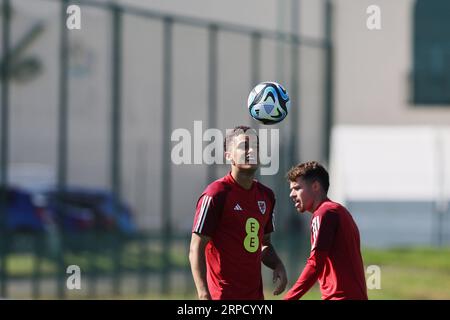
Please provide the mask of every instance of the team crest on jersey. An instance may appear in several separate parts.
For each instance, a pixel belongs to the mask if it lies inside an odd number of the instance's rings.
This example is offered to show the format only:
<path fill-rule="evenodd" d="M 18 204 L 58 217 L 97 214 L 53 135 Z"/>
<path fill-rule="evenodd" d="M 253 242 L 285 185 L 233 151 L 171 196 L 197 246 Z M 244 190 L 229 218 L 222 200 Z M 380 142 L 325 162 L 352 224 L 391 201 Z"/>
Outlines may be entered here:
<path fill-rule="evenodd" d="M 265 201 L 258 201 L 258 206 L 260 210 L 260 212 L 264 215 L 266 211 L 266 205 Z"/>

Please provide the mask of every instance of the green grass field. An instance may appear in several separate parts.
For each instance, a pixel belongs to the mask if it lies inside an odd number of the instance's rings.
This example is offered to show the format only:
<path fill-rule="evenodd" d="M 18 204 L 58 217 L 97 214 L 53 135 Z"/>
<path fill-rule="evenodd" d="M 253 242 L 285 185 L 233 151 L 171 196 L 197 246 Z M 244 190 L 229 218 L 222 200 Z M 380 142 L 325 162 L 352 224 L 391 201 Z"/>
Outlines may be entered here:
<path fill-rule="evenodd" d="M 403 249 L 399 248 L 386 250 L 365 248 L 363 252 L 365 266 L 376 265 L 380 267 L 381 273 L 381 289 L 368 290 L 370 299 L 450 299 L 450 248 L 417 248 Z M 7 268 L 11 275 L 28 277 L 32 275 L 33 269 L 33 258 L 29 255 L 19 255 L 8 258 Z M 154 293 L 144 295 L 130 294 L 123 296 L 100 296 L 99 299 L 196 299 L 195 293 L 187 294 L 174 293 L 162 296 L 154 289 Z M 283 295 L 274 297 L 271 292 L 273 288 L 271 281 L 265 281 L 265 295 L 268 300 L 276 300 L 281 299 Z M 44 259 L 41 266 L 43 274 L 53 274 L 56 269 L 54 264 Z M 310 300 L 319 300 L 321 296 L 317 285 L 301 299 Z M 96 257 L 97 269 L 106 271 L 110 269 L 110 262 L 100 257 Z M 179 266 L 185 265 L 187 260 L 181 251 L 174 258 Z M 83 265 L 88 263 L 80 257 L 69 259 Z M 290 274 L 289 279 L 291 284 L 297 279 L 298 274 Z M 53 298 L 48 296 L 43 292 L 43 298 Z M 130 265 L 134 259 L 126 259 Z M 152 261 L 152 265 L 156 262 Z"/>
<path fill-rule="evenodd" d="M 381 289 L 376 289 L 368 290 L 369 299 L 396 300 L 439 299 L 450 300 L 450 248 L 417 248 L 405 249 L 399 248 L 386 250 L 365 248 L 363 251 L 363 258 L 366 267 L 370 265 L 379 265 L 381 272 Z M 195 295 L 189 296 L 180 296 L 175 294 L 163 297 L 156 294 L 151 294 L 145 298 L 154 299 L 196 299 Z M 317 284 L 301 300 L 320 300 L 320 292 Z M 283 295 L 277 296 L 273 296 L 271 290 L 273 285 L 269 282 L 265 282 L 265 296 L 267 300 L 277 300 L 281 299 Z M 294 282 L 297 276 L 289 281 Z"/>

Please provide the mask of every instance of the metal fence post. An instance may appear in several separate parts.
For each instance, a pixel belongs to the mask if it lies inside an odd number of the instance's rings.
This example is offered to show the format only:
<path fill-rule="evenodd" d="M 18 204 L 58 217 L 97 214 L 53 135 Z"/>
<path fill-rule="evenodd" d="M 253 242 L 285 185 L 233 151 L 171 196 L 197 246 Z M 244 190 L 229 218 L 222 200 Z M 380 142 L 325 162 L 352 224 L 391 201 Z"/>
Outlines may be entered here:
<path fill-rule="evenodd" d="M 208 124 L 209 128 L 217 128 L 217 91 L 218 59 L 218 45 L 217 41 L 218 29 L 216 25 L 211 25 L 208 30 L 208 107 Z M 211 183 L 216 177 L 216 164 L 212 164 L 207 166 L 207 183 Z"/>
<path fill-rule="evenodd" d="M 325 100 L 324 125 L 323 154 L 323 159 L 328 165 L 329 163 L 331 138 L 333 122 L 333 56 L 332 33 L 333 20 L 332 9 L 332 5 L 330 0 L 325 0 L 325 39 L 326 43 L 325 54 L 325 72 L 324 76 L 325 86 Z"/>
<path fill-rule="evenodd" d="M 149 239 L 143 234 L 138 237 L 137 236 L 136 240 L 139 245 L 139 259 L 140 263 L 139 270 L 140 275 L 139 280 L 138 293 L 142 295 L 147 293 L 148 289 L 148 269 L 149 271 L 148 264 L 148 255 L 149 257 L 148 251 Z"/>
<path fill-rule="evenodd" d="M 250 61 L 251 59 L 250 70 L 250 76 L 251 80 L 249 93 L 259 82 L 260 80 L 261 52 L 260 54 L 261 46 L 261 34 L 257 32 L 251 33 Z M 252 117 L 249 117 L 250 125 L 253 128 L 258 131 L 260 126 L 258 121 L 254 121 Z M 260 181 L 264 181 L 264 177 L 260 175 L 260 169 L 255 174 L 255 178 Z M 244 101 L 245 105 L 248 101 Z M 259 155 L 259 149 L 258 152 Z"/>
<path fill-rule="evenodd" d="M 162 162 L 162 176 L 161 203 L 162 229 L 163 233 L 161 238 L 162 244 L 162 261 L 161 294 L 169 294 L 170 284 L 171 261 L 170 256 L 172 236 L 172 208 L 170 195 L 172 186 L 171 181 L 171 146 L 170 142 L 172 121 L 171 122 L 172 106 L 172 50 L 173 22 L 171 18 L 165 17 L 163 24 L 163 87 L 162 91 L 163 97 L 163 115 L 162 138 L 165 143 L 163 143 Z"/>
<path fill-rule="evenodd" d="M 113 4 L 112 11 L 112 21 L 113 25 L 112 36 L 112 70 L 113 70 L 111 87 L 112 91 L 111 136 L 111 182 L 114 198 L 114 206 L 115 216 L 118 217 L 119 213 L 119 202 L 122 196 L 121 173 L 121 154 L 122 108 L 121 98 L 122 98 L 121 90 L 122 70 L 122 8 Z M 118 230 L 116 230 L 116 241 L 113 242 L 119 247 L 114 249 L 114 267 L 115 273 L 113 281 L 113 293 L 117 295 L 120 293 L 120 284 L 121 252 L 117 249 L 122 249 L 121 238 Z"/>
<path fill-rule="evenodd" d="M 3 32 L 2 36 L 3 54 L 3 60 L 1 74 L 1 86 L 2 91 L 1 104 L 1 135 L 0 146 L 1 150 L 0 161 L 0 229 L 4 237 L 0 242 L 0 297 L 6 298 L 7 294 L 6 259 L 7 255 L 5 238 L 7 235 L 6 219 L 8 176 L 9 146 L 9 69 L 10 47 L 10 17 L 11 11 L 10 0 L 3 0 L 3 21 L 2 26 Z"/>
<path fill-rule="evenodd" d="M 44 239 L 46 235 L 41 233 L 34 235 L 34 253 L 35 253 L 34 257 L 33 274 L 32 295 L 33 299 L 39 299 L 40 295 L 40 287 L 42 272 L 42 259 L 44 252 L 43 248 L 45 243 Z"/>
<path fill-rule="evenodd" d="M 299 88 L 299 45 L 300 45 L 298 33 L 298 24 L 299 0 L 292 0 L 291 17 L 291 37 L 290 41 L 291 47 L 291 51 L 290 55 L 291 61 L 291 82 L 290 94 L 291 104 L 295 102 L 295 107 L 291 108 L 291 117 L 297 122 L 300 107 Z M 299 125 L 291 126 L 291 134 L 289 144 L 290 159 L 295 163 L 299 160 L 298 152 L 297 135 L 299 132 Z"/>
<path fill-rule="evenodd" d="M 251 78 L 251 83 L 250 90 L 260 82 L 261 57 L 261 34 L 257 32 L 253 32 L 251 36 L 251 50 L 250 54 L 251 64 L 250 70 Z M 259 121 L 251 121 L 251 126 L 257 131 L 259 127 Z"/>
<path fill-rule="evenodd" d="M 299 111 L 301 106 L 299 94 L 299 48 L 300 44 L 299 37 L 299 21 L 298 17 L 299 11 L 299 0 L 291 0 L 291 51 L 290 55 L 291 61 L 291 70 L 290 74 L 291 78 L 291 83 L 290 94 L 291 104 L 295 104 L 290 111 L 293 122 L 291 122 L 291 131 L 288 150 L 290 156 L 285 159 L 290 159 L 291 164 L 285 162 L 285 170 L 287 170 L 289 166 L 295 164 L 300 160 L 298 153 L 300 141 L 297 137 L 299 136 L 299 131 L 301 126 L 298 120 Z M 289 229 L 288 249 L 289 253 L 287 265 L 288 270 L 295 270 L 296 260 L 298 248 L 298 244 L 293 240 L 297 238 L 296 230 Z M 282 190 L 283 199 L 288 199 L 288 186 L 284 185 Z M 285 216 L 284 223 L 289 227 L 293 221 L 291 216 Z M 291 209 L 287 207 L 286 214 L 289 214 Z"/>
<path fill-rule="evenodd" d="M 60 23 L 61 27 L 60 32 L 59 61 L 59 99 L 58 122 L 58 145 L 57 174 L 57 179 L 58 195 L 62 195 L 66 190 L 67 185 L 68 151 L 68 70 L 69 66 L 68 61 L 69 48 L 68 31 L 66 27 L 66 11 L 68 4 L 68 0 L 63 0 L 61 3 L 60 14 Z M 61 300 L 65 298 L 65 286 L 64 281 L 65 275 L 64 246 L 64 235 L 60 233 L 58 250 L 57 291 L 58 296 Z M 59 210 L 65 211 L 64 206 L 60 206 Z"/>
<path fill-rule="evenodd" d="M 103 246 L 104 242 L 104 236 L 97 233 L 99 232 L 92 232 L 94 233 L 89 233 L 89 237 L 84 236 L 85 243 L 82 247 L 90 247 L 90 252 L 89 250 L 88 257 L 90 258 L 89 265 L 89 273 L 88 296 L 94 298 L 95 298 L 97 291 L 97 285 L 98 269 L 97 267 L 98 255 L 102 253 Z"/>

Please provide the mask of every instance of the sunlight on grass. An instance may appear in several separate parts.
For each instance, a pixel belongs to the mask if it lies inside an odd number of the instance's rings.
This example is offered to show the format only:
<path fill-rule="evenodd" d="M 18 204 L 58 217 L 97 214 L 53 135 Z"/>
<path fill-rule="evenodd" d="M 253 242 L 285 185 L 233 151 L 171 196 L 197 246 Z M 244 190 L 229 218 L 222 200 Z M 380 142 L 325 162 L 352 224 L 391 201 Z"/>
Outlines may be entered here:
<path fill-rule="evenodd" d="M 380 267 L 381 273 L 381 289 L 368 290 L 369 299 L 450 299 L 450 248 L 410 248 L 376 249 L 366 248 L 362 251 L 365 267 L 376 265 Z M 115 267 L 114 262 L 111 258 L 111 252 L 91 253 L 69 253 L 65 255 L 65 263 L 80 265 L 83 271 L 89 271 L 94 267 L 98 274 L 105 272 L 111 274 Z M 161 250 L 148 250 L 145 256 L 140 255 L 140 247 L 135 246 L 128 249 L 123 252 L 122 266 L 129 272 L 142 272 L 141 267 L 142 263 L 152 268 L 153 272 L 157 272 L 162 266 Z M 30 254 L 10 254 L 6 261 L 6 271 L 9 276 L 14 277 L 32 278 L 36 262 L 35 257 Z M 105 295 L 95 298 L 102 299 L 164 299 L 191 300 L 197 298 L 195 292 L 188 292 L 184 289 L 177 293 L 175 289 L 173 293 L 163 296 L 159 294 L 157 289 L 153 288 L 150 294 L 129 294 L 125 296 L 111 296 Z M 180 245 L 170 253 L 171 258 L 175 265 L 181 268 L 180 272 L 189 267 L 186 248 Z M 57 276 L 58 265 L 57 261 L 43 256 L 40 260 L 41 275 Z M 264 267 L 264 280 L 265 296 L 267 300 L 281 300 L 286 292 L 276 297 L 272 293 L 271 272 Z M 301 300 L 320 300 L 321 295 L 318 285 L 315 285 Z M 294 283 L 301 270 L 297 270 L 295 274 L 288 274 L 290 284 Z M 154 274 L 154 281 L 158 282 L 158 274 Z M 184 281 L 178 285 L 185 286 Z M 366 274 L 366 279 L 371 275 Z M 299 261 L 302 265 L 305 261 Z"/>

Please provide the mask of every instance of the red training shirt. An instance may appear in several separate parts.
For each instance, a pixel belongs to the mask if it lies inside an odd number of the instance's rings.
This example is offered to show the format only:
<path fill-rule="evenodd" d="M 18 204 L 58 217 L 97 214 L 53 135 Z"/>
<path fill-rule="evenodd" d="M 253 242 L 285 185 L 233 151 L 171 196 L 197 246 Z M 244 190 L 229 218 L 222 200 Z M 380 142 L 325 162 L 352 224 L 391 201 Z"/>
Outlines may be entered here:
<path fill-rule="evenodd" d="M 273 231 L 273 211 L 275 203 L 275 199 L 273 191 L 254 179 L 251 189 L 247 190 L 240 186 L 230 173 L 224 177 L 209 184 L 198 200 L 192 232 L 208 236 L 212 238 L 205 249 L 207 269 L 207 282 L 212 299 L 238 299 L 255 300 L 264 299 L 263 293 L 261 271 L 261 248 L 264 235 Z"/>
<path fill-rule="evenodd" d="M 340 300 L 345 299 L 360 300 L 368 300 L 363 261 L 360 250 L 360 236 L 357 226 L 349 212 L 341 205 L 327 199 L 313 213 L 311 221 L 311 252 L 304 269 L 294 286 L 289 290 L 283 299 L 288 300 L 300 299 L 318 279 L 323 300 Z"/>

